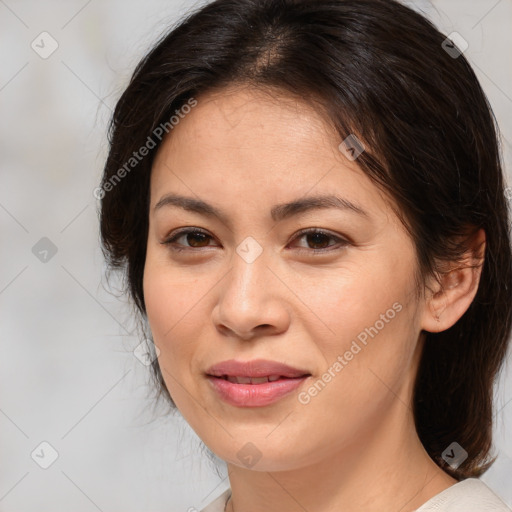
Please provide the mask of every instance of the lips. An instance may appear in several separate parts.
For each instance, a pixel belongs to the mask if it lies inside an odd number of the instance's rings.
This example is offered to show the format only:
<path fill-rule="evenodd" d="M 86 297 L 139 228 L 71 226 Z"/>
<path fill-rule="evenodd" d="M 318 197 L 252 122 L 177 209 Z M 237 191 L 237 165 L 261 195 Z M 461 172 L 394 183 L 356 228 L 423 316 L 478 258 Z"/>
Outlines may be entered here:
<path fill-rule="evenodd" d="M 311 374 L 305 370 L 294 368 L 279 362 L 259 359 L 246 362 L 231 360 L 216 364 L 208 369 L 207 377 L 210 384 L 220 398 L 231 405 L 239 407 L 260 407 L 270 405 L 299 388 Z"/>
<path fill-rule="evenodd" d="M 232 377 L 256 379 L 264 377 L 271 381 L 271 379 L 278 380 L 274 377 L 295 378 L 311 374 L 306 370 L 295 368 L 279 362 L 261 359 L 254 359 L 256 360 L 246 361 L 228 360 L 214 365 L 207 370 L 207 375 L 218 377 Z"/>

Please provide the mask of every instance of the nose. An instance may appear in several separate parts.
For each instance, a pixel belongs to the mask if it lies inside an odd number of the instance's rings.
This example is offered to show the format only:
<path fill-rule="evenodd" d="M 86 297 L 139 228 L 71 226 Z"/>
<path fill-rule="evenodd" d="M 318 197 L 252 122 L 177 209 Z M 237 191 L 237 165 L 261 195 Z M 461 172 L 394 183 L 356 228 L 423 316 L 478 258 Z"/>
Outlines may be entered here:
<path fill-rule="evenodd" d="M 278 334 L 286 331 L 289 325 L 290 317 L 289 305 L 286 296 L 287 288 L 276 275 L 275 271 L 270 268 L 264 251 L 256 260 L 250 263 L 246 261 L 235 252 L 233 258 L 232 267 L 221 281 L 217 289 L 219 294 L 217 302 L 213 312 L 213 320 L 216 327 L 222 334 L 246 340 L 262 335 L 266 336 Z"/>

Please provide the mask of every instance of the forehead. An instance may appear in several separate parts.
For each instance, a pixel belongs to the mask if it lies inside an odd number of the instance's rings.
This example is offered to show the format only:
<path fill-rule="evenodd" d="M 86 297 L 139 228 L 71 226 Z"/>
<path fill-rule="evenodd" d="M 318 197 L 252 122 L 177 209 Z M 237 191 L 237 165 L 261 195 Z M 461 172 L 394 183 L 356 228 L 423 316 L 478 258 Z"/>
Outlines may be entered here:
<path fill-rule="evenodd" d="M 295 154 L 305 156 L 309 154 L 317 159 L 325 156 L 325 152 L 334 153 L 338 137 L 333 127 L 328 125 L 327 119 L 321 116 L 319 109 L 298 98 L 287 95 L 282 91 L 261 89 L 246 87 L 232 87 L 207 93 L 197 99 L 197 104 L 190 113 L 184 116 L 168 136 L 168 140 L 164 141 L 176 149 L 178 145 L 192 145 L 197 149 L 206 148 L 215 153 L 225 150 L 252 153 L 255 149 L 261 153 L 278 153 L 289 158 Z"/>
<path fill-rule="evenodd" d="M 173 192 L 191 194 L 202 197 L 216 197 L 222 202 L 238 203 L 242 208 L 251 203 L 271 202 L 275 204 L 310 194 L 340 193 L 355 203 L 366 201 L 376 207 L 384 207 L 383 203 L 386 199 L 376 186 L 361 170 L 355 161 L 351 161 L 339 150 L 340 136 L 322 113 L 314 106 L 289 95 L 244 87 L 219 90 L 197 97 L 197 105 L 181 118 L 163 141 L 154 161 L 151 179 L 151 205 L 155 205 L 162 193 Z"/>

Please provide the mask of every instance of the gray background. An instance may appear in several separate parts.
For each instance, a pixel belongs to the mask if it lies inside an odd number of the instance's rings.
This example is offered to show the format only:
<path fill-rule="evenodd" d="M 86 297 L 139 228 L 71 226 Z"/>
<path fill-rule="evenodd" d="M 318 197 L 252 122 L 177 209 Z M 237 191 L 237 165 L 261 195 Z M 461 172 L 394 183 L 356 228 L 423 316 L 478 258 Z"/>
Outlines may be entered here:
<path fill-rule="evenodd" d="M 98 183 L 107 148 L 106 125 L 112 110 L 136 63 L 167 26 L 193 6 L 195 2 L 151 0 L 127 3 L 120 0 L 58 1 L 0 0 L 0 170 L 1 174 L 0 205 L 1 246 L 0 255 L 0 510 L 13 512 L 176 511 L 198 510 L 228 486 L 223 466 L 217 476 L 200 451 L 200 441 L 179 416 L 173 417 L 163 407 L 152 408 L 150 371 L 132 354 L 139 341 L 134 333 L 130 307 L 105 289 L 104 267 L 98 242 L 97 202 L 92 193 Z M 447 33 L 457 31 L 470 43 L 465 55 L 469 58 L 492 104 L 502 129 L 506 168 L 510 178 L 512 150 L 512 73 L 510 57 L 512 48 L 512 0 L 438 0 L 413 3 Z M 512 378 L 509 360 L 496 393 L 497 414 L 495 444 L 498 460 L 482 479 L 512 506 Z M 39 35 L 46 30 L 59 47 L 44 60 L 31 46 L 34 40 L 40 53 L 51 49 L 52 39 Z M 47 441 L 59 456 L 46 470 L 40 466 L 51 463 L 52 448 L 40 444 Z"/>

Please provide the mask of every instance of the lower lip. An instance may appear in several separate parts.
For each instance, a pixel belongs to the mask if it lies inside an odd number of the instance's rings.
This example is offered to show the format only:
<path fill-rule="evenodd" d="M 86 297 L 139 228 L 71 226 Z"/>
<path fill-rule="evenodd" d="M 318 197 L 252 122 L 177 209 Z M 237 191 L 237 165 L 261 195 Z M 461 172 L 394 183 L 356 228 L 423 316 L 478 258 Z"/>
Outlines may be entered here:
<path fill-rule="evenodd" d="M 232 405 L 240 407 L 259 407 L 268 405 L 276 402 L 285 396 L 297 389 L 309 376 L 281 379 L 276 381 L 259 384 L 241 384 L 233 383 L 223 378 L 208 376 L 208 380 L 223 400 Z"/>

